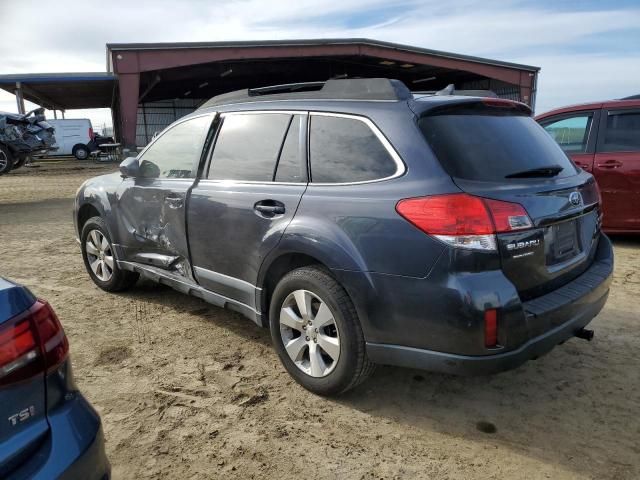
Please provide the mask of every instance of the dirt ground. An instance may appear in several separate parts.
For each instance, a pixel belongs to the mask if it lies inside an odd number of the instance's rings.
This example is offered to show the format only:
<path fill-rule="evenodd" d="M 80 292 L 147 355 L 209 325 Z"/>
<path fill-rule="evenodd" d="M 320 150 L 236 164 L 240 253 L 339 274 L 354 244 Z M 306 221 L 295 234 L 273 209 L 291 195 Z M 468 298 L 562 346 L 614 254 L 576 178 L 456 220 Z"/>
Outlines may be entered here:
<path fill-rule="evenodd" d="M 77 384 L 102 416 L 108 453 L 115 479 L 154 478 L 275 478 L 279 480 L 305 478 L 385 479 L 404 478 L 472 479 L 479 478 L 523 479 L 552 478 L 640 479 L 640 313 L 640 238 L 615 238 L 616 268 L 612 291 L 604 311 L 591 323 L 597 334 L 592 344 L 575 338 L 544 357 L 510 372 L 488 377 L 464 378 L 382 366 L 365 384 L 337 399 L 322 399 L 300 388 L 287 376 L 270 345 L 269 333 L 238 315 L 144 281 L 125 294 L 107 294 L 93 285 L 85 271 L 72 229 L 72 198 L 84 179 L 116 168 L 68 160 L 14 172 L 0 178 L 0 274 L 28 285 L 36 294 L 51 301 L 69 336 Z"/>

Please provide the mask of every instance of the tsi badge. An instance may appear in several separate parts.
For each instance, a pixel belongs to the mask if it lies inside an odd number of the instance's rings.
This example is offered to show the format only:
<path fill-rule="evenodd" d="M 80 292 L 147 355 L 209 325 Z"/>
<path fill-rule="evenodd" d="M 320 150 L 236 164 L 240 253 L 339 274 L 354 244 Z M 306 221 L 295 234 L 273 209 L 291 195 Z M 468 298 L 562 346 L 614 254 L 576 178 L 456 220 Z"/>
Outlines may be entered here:
<path fill-rule="evenodd" d="M 23 422 L 32 417 L 35 416 L 35 406 L 31 406 L 7 418 L 9 422 L 10 422 L 11 426 L 15 426 L 19 423 Z"/>

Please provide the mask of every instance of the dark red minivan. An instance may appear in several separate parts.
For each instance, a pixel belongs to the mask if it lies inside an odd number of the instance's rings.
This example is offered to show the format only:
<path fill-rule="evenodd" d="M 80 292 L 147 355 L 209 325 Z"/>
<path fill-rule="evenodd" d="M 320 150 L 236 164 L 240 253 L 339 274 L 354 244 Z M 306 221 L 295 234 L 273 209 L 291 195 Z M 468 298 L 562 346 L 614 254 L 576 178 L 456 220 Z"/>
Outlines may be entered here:
<path fill-rule="evenodd" d="M 540 115 L 535 118 L 559 144 L 577 165 L 595 176 L 601 192 L 604 212 L 603 225 L 604 230 L 610 233 L 640 233 L 640 95 L 623 99 L 564 107 Z"/>

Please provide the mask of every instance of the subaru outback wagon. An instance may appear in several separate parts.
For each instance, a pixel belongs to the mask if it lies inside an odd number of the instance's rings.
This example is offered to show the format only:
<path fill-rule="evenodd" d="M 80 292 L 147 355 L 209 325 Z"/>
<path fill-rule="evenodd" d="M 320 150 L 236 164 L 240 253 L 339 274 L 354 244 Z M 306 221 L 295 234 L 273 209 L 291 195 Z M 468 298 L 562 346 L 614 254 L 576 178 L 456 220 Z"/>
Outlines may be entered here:
<path fill-rule="evenodd" d="M 575 166 L 548 134 L 532 118 L 528 106 L 506 100 L 439 93 L 414 95 L 399 81 L 384 79 L 348 79 L 317 84 L 244 90 L 216 97 L 167 128 L 135 158 L 124 160 L 118 173 L 88 179 L 76 196 L 74 218 L 86 268 L 93 281 L 103 290 L 118 291 L 132 286 L 141 275 L 216 305 L 230 307 L 270 330 L 274 346 L 286 370 L 304 387 L 319 394 L 338 394 L 362 382 L 379 363 L 461 374 L 490 373 L 508 369 L 539 356 L 573 336 L 588 338 L 592 332 L 583 328 L 598 314 L 607 300 L 613 265 L 611 241 L 602 233 L 599 191 L 591 175 Z"/>

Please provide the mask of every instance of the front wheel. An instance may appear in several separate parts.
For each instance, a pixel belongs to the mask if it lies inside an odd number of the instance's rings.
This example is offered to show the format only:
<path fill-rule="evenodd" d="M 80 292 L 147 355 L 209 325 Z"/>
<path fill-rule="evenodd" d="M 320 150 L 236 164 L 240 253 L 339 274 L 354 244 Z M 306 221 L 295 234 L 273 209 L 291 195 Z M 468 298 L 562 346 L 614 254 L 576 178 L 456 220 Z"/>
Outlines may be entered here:
<path fill-rule="evenodd" d="M 109 232 L 103 219 L 99 217 L 92 217 L 83 225 L 81 237 L 81 250 L 86 269 L 94 283 L 103 290 L 111 292 L 121 291 L 130 288 L 137 280 L 140 274 L 124 270 L 118 267 L 113 246 Z"/>
<path fill-rule="evenodd" d="M 364 336 L 353 303 L 342 286 L 324 269 L 311 265 L 291 271 L 280 280 L 273 293 L 270 309 L 270 328 L 273 343 L 282 363 L 292 377 L 305 388 L 320 395 L 334 395 L 347 391 L 364 381 L 374 370 L 374 364 L 369 361 L 366 355 Z"/>

